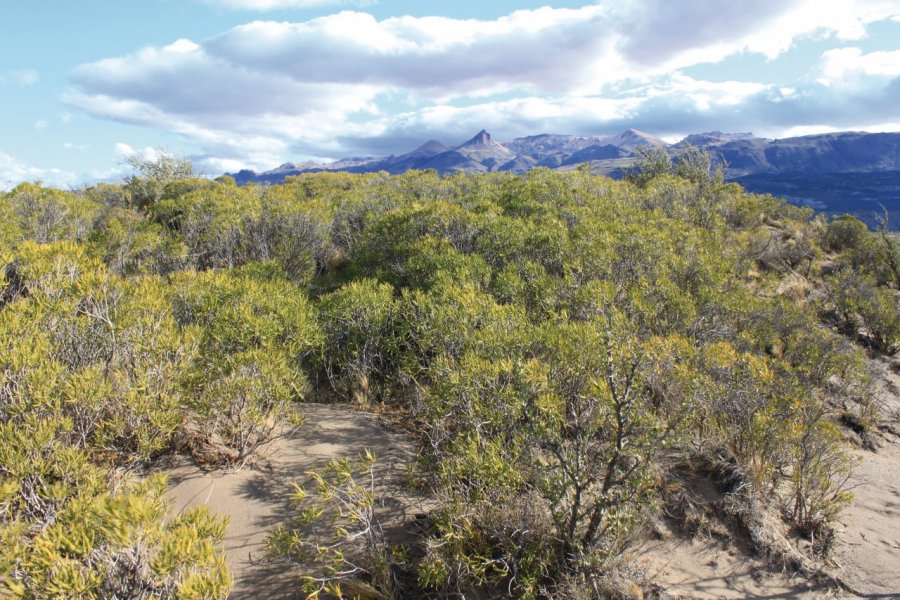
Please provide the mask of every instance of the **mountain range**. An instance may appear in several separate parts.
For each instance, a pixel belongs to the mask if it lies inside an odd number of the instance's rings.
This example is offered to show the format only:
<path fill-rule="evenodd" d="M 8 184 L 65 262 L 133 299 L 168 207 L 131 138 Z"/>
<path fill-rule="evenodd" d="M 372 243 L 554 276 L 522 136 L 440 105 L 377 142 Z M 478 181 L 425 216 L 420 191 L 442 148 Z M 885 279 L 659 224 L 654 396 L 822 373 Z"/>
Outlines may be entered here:
<path fill-rule="evenodd" d="M 429 140 L 411 152 L 397 156 L 351 157 L 328 163 L 287 163 L 261 174 L 247 169 L 230 175 L 241 185 L 248 183 L 279 183 L 289 176 L 319 171 L 341 171 L 359 173 L 385 171 L 394 175 L 415 169 L 433 169 L 442 174 L 462 172 L 477 173 L 503 171 L 523 173 L 537 167 L 566 171 L 588 162 L 593 173 L 619 178 L 635 163 L 638 148 L 648 146 L 663 148 L 673 156 L 689 144 L 708 151 L 716 162 L 725 164 L 726 179 L 738 182 L 750 191 L 773 194 L 827 213 L 853 213 L 872 225 L 883 207 L 890 211 L 893 228 L 900 228 L 900 133 L 842 132 L 777 139 L 760 138 L 750 133 L 726 133 L 715 131 L 690 135 L 678 142 L 670 144 L 646 132 L 630 129 L 616 135 L 588 136 L 545 134 L 516 138 L 500 144 L 484 129 L 464 143 L 450 147 L 437 140 Z"/>

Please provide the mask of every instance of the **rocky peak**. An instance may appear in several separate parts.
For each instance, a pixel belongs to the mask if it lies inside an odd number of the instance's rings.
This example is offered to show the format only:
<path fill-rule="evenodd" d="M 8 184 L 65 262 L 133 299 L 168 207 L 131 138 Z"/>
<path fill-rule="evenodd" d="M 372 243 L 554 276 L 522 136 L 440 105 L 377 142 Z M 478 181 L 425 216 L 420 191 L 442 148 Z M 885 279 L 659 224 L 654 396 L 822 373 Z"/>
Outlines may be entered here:
<path fill-rule="evenodd" d="M 483 129 L 471 139 L 463 145 L 465 146 L 476 145 L 488 145 L 492 143 L 491 136 L 487 131 Z"/>

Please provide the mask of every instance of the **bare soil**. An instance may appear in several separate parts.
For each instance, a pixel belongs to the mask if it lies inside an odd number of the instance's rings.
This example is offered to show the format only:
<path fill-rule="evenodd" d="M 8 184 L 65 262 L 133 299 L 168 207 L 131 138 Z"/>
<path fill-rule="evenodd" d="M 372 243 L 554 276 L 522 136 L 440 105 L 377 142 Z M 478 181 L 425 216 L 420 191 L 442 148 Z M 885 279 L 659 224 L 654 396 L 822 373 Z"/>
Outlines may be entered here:
<path fill-rule="evenodd" d="M 832 596 L 834 591 L 809 582 L 806 578 L 774 570 L 768 566 L 741 543 L 713 538 L 698 537 L 691 540 L 677 535 L 667 539 L 644 542 L 639 549 L 638 562 L 644 570 L 648 580 L 660 588 L 660 597 L 667 599 L 728 599 L 751 598 L 759 599 L 790 598 L 809 600 Z"/>
<path fill-rule="evenodd" d="M 856 593 L 865 598 L 900 598 L 900 376 L 897 362 L 881 358 L 870 361 L 876 375 L 875 398 L 879 415 L 878 429 L 872 433 L 875 451 L 861 449 L 853 451 L 860 461 L 854 472 L 853 504 L 842 514 L 834 556 L 835 565 L 842 577 Z"/>
<path fill-rule="evenodd" d="M 820 586 L 801 575 L 774 570 L 755 554 L 745 539 L 733 531 L 716 535 L 699 535 L 692 538 L 668 529 L 662 524 L 635 548 L 636 561 L 645 569 L 648 580 L 657 584 L 661 598 L 711 599 L 716 598 L 843 598 L 900 599 L 900 362 L 882 357 L 872 357 L 870 361 L 875 377 L 874 393 L 879 417 L 876 429 L 868 433 L 875 450 L 856 448 L 851 451 L 859 460 L 854 471 L 852 504 L 842 513 L 831 559 L 823 567 L 844 584 L 846 589 Z"/>
<path fill-rule="evenodd" d="M 306 417 L 305 423 L 290 435 L 274 440 L 261 453 L 262 459 L 255 462 L 259 466 L 213 472 L 205 472 L 184 457 L 165 470 L 170 480 L 168 494 L 175 511 L 205 504 L 214 514 L 227 516 L 229 520 L 224 546 L 228 566 L 236 582 L 230 598 L 302 598 L 299 589 L 299 572 L 282 563 L 266 561 L 264 553 L 266 533 L 280 523 L 288 523 L 294 514 L 289 498 L 293 482 L 303 483 L 307 471 L 336 456 L 354 456 L 369 448 L 377 458 L 378 495 L 381 504 L 377 513 L 388 526 L 405 523 L 421 510 L 417 505 L 418 500 L 403 491 L 402 478 L 406 465 L 414 455 L 413 446 L 406 437 L 387 428 L 373 416 L 352 411 L 345 407 L 326 405 L 305 405 L 303 411 Z"/>

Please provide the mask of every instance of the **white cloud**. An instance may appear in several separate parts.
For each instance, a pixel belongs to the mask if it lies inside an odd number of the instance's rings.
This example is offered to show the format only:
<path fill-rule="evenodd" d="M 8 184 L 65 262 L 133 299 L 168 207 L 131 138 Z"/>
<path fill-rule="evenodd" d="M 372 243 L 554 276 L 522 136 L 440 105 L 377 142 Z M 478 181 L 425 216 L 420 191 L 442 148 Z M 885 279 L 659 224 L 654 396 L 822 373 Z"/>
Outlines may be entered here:
<path fill-rule="evenodd" d="M 787 128 L 782 135 L 785 137 L 796 137 L 809 135 L 835 133 L 841 130 L 838 128 L 822 124 L 816 125 L 804 125 Z"/>
<path fill-rule="evenodd" d="M 49 126 L 49 122 L 44 119 L 40 119 L 34 122 L 33 127 L 35 131 L 42 131 L 46 130 Z"/>
<path fill-rule="evenodd" d="M 121 158 L 129 158 L 135 156 L 143 160 L 150 161 L 157 160 L 160 156 L 160 150 L 152 147 L 146 147 L 142 149 L 134 149 L 128 143 L 118 142 L 113 145 L 113 154 Z"/>
<path fill-rule="evenodd" d="M 782 131 L 780 137 L 790 137 L 832 133 L 842 131 L 842 128 L 821 124 L 816 125 L 806 125 L 791 127 Z M 871 123 L 867 125 L 867 129 L 872 132 L 900 132 L 900 121 L 896 122 L 876 123 Z"/>
<path fill-rule="evenodd" d="M 209 173 L 217 175 L 228 172 L 234 173 L 248 167 L 243 160 L 212 157 L 201 157 L 192 161 L 195 167 L 202 173 Z"/>
<path fill-rule="evenodd" d="M 817 80 L 824 85 L 852 85 L 859 82 L 860 78 L 892 78 L 900 76 L 900 50 L 894 51 L 878 51 L 867 53 L 856 47 L 846 47 L 828 50 L 822 55 L 821 68 L 821 77 Z"/>
<path fill-rule="evenodd" d="M 819 0 L 803 0 L 799 2 L 785 3 L 789 8 L 775 20 L 762 30 L 755 33 L 745 41 L 747 50 L 763 54 L 769 58 L 773 58 L 788 50 L 797 39 L 816 37 L 822 38 L 832 36 L 840 40 L 857 40 L 865 37 L 868 24 L 900 16 L 900 5 L 894 0 L 830 0 L 826 2 Z"/>
<path fill-rule="evenodd" d="M 31 166 L 10 155 L 0 151 L 0 190 L 7 190 L 22 182 L 30 182 L 39 180 L 48 186 L 65 187 L 73 185 L 77 182 L 78 178 L 74 173 L 56 168 L 43 168 Z"/>
<path fill-rule="evenodd" d="M 462 20 L 439 17 L 397 17 L 378 21 L 369 14 L 348 11 L 301 23 L 254 22 L 233 29 L 203 44 L 210 56 L 253 72 L 282 76 L 301 82 L 319 84 L 368 84 L 386 88 L 409 89 L 428 96 L 457 97 L 478 94 L 485 86 L 493 90 L 522 88 L 558 91 L 584 85 L 591 78 L 595 86 L 622 76 L 614 64 L 613 37 L 597 35 L 604 27 L 605 6 L 590 6 L 579 9 L 542 9 L 516 12 L 492 21 Z"/>
<path fill-rule="evenodd" d="M 136 153 L 136 152 L 131 146 L 123 142 L 119 142 L 114 144 L 113 150 L 114 154 L 120 157 L 127 157 L 132 155 Z"/>
<path fill-rule="evenodd" d="M 682 76 L 680 69 L 742 53 L 757 53 L 771 59 L 789 50 L 797 40 L 813 37 L 846 40 L 864 37 L 868 24 L 900 15 L 897 1 L 869 0 L 762 0 L 711 7 L 705 0 L 644 0 L 626 3 L 602 0 L 580 8 L 519 10 L 493 20 L 403 16 L 380 20 L 360 12 L 347 11 L 298 23 L 254 21 L 200 42 L 185 39 L 77 67 L 64 100 L 98 118 L 175 132 L 203 149 L 197 158 L 210 164 L 265 168 L 296 157 L 400 151 L 430 136 L 457 141 L 486 126 L 499 137 L 544 131 L 594 133 L 634 125 L 665 135 L 739 122 L 741 128 L 771 129 L 820 123 L 818 119 L 865 115 L 878 123 L 900 118 L 886 100 L 887 86 L 897 64 L 895 53 L 838 53 L 823 57 L 820 80 L 775 87 L 762 82 L 706 82 Z M 309 4 L 308 0 L 204 0 L 223 8 L 262 9 Z M 828 106 L 829 86 L 852 73 L 861 83 Z M 854 108 L 862 103 L 872 111 L 863 113 Z"/>

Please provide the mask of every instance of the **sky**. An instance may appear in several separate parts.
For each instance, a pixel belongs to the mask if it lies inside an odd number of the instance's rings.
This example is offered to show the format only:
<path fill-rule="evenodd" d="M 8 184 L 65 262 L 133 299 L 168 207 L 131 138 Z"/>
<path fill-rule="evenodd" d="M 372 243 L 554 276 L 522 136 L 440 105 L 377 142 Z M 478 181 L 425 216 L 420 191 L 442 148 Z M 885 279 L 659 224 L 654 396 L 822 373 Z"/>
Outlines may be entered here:
<path fill-rule="evenodd" d="M 244 168 L 266 170 L 285 162 L 406 153 L 432 137 L 453 146 L 486 128 L 498 141 L 542 133 L 601 135 L 635 127 L 671 141 L 702 131 L 750 132 L 772 138 L 845 130 L 900 131 L 900 0 L 749 0 L 715 3 L 704 0 L 456 0 L 450 1 L 342 0 L 8 0 L 0 24 L 0 190 L 28 180 L 72 189 L 103 180 L 119 181 L 130 172 L 124 161 L 132 153 L 151 158 L 160 150 L 189 158 L 210 177 Z"/>

